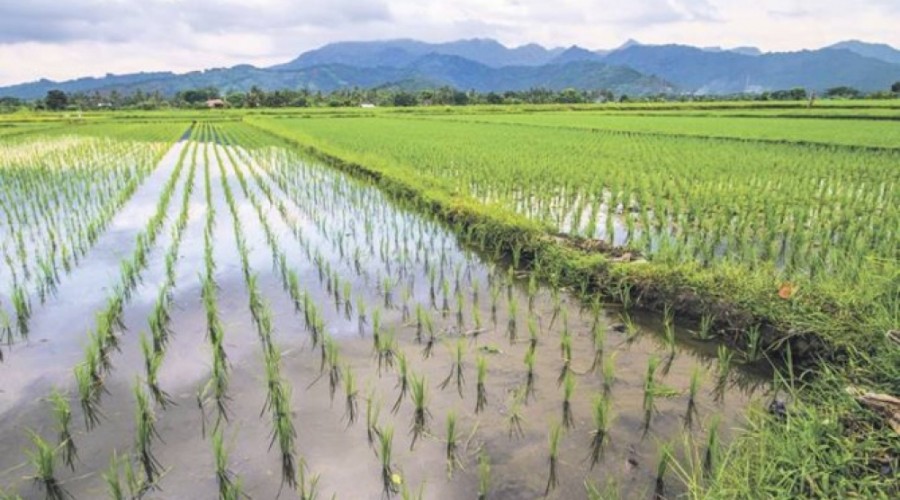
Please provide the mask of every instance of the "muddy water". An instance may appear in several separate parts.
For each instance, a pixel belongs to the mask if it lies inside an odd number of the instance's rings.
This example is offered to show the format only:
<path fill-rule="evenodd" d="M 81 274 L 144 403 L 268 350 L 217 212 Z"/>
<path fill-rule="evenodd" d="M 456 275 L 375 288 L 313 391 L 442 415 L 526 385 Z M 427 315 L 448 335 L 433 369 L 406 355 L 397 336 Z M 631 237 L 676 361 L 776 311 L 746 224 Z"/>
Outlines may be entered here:
<path fill-rule="evenodd" d="M 530 307 L 526 283 L 463 248 L 445 228 L 390 201 L 379 191 L 282 150 L 245 149 L 227 145 L 233 137 L 198 146 L 209 153 L 212 207 L 205 206 L 203 157 L 200 153 L 189 219 L 181 247 L 170 328 L 173 333 L 160 374 L 160 383 L 178 405 L 156 409 L 160 439 L 152 448 L 166 472 L 149 498 L 216 497 L 214 454 L 195 398 L 209 376 L 213 356 L 205 335 L 206 319 L 200 297 L 205 217 L 211 207 L 215 212 L 214 243 L 220 317 L 225 327 L 225 347 L 231 367 L 229 419 L 222 427 L 230 448 L 229 467 L 252 498 L 275 498 L 282 484 L 277 446 L 270 450 L 270 416 L 262 412 L 266 388 L 262 349 L 252 323 L 221 172 L 235 199 L 236 211 L 250 248 L 248 260 L 274 316 L 276 343 L 282 351 L 281 374 L 292 387 L 293 422 L 298 434 L 297 454 L 318 477 L 321 494 L 341 498 L 382 498 L 381 463 L 366 437 L 365 398 L 380 406 L 379 428 L 394 428 L 392 467 L 413 492 L 421 487 L 425 498 L 474 498 L 478 487 L 477 455 L 484 452 L 491 461 L 490 498 L 534 498 L 544 495 L 548 477 L 548 431 L 562 419 L 563 389 L 556 383 L 563 366 L 560 347 L 565 317 L 572 342 L 572 369 L 577 385 L 571 400 L 574 427 L 564 431 L 559 448 L 559 486 L 549 492 L 550 498 L 585 498 L 585 480 L 602 488 L 611 483 L 625 498 L 651 497 L 660 443 L 681 441 L 686 431 L 702 441 L 707 423 L 717 414 L 724 432 L 741 424 L 741 414 L 754 392 L 761 394 L 761 378 L 736 366 L 721 400 L 712 394 L 716 365 L 712 346 L 679 341 L 671 359 L 656 318 L 634 317 L 639 334 L 619 333 L 620 311 L 610 309 L 594 314 L 565 293 L 539 288 Z M 76 399 L 72 399 L 79 461 L 74 472 L 59 465 L 56 472 L 76 499 L 104 496 L 103 472 L 113 453 L 130 453 L 134 440 L 134 383 L 144 370 L 136 334 L 144 328 L 151 301 L 162 282 L 162 261 L 152 259 L 140 292 L 126 311 L 126 331 L 106 383 L 103 424 L 85 433 Z M 53 420 L 44 401 L 51 383 L 37 383 L 49 362 L 61 373 L 51 384 L 61 386 L 80 358 L 85 329 L 53 331 L 63 344 L 77 347 L 18 361 L 16 378 L 24 377 L 0 418 L 0 487 L 37 499 L 42 493 L 26 480 L 24 428 L 32 428 L 54 443 Z M 337 387 L 332 401 L 327 378 L 320 375 L 321 354 L 282 285 L 260 221 L 260 213 L 276 236 L 287 267 L 297 273 L 301 287 L 322 312 L 328 334 L 339 342 L 341 364 L 351 368 L 358 385 L 359 419 L 348 423 L 343 388 Z M 373 354 L 373 314 L 378 309 L 382 334 L 394 333 L 397 353 L 405 353 L 411 371 L 427 380 L 429 431 L 410 450 L 413 407 L 409 395 L 403 397 L 396 413 L 390 411 L 399 397 L 396 368 L 379 369 Z M 594 355 L 592 330 L 596 321 L 606 330 L 605 359 L 615 358 L 615 378 L 609 396 L 614 417 L 602 459 L 592 470 L 587 460 L 592 437 L 591 400 L 603 391 L 603 374 L 590 371 Z M 507 418 L 527 373 L 523 360 L 529 347 L 529 318 L 538 325 L 535 396 L 521 407 L 522 436 L 511 436 Z M 649 429 L 644 429 L 644 376 L 651 356 L 670 361 L 655 380 L 676 392 L 671 397 L 657 398 Z M 444 424 L 450 410 L 458 415 L 459 468 L 448 476 Z M 415 309 L 419 303 L 433 320 L 437 338 L 430 358 L 416 340 Z M 704 375 L 693 429 L 685 430 L 688 386 L 695 367 Z M 476 414 L 476 357 L 487 359 L 487 408 Z M 453 380 L 443 389 L 439 386 L 452 370 L 452 348 L 461 340 L 464 346 L 462 387 Z M 322 275 L 339 275 L 339 300 Z M 509 339 L 509 317 L 516 317 L 516 340 Z M 88 324 L 99 302 L 81 310 Z M 366 304 L 366 320 L 360 325 L 358 304 Z M 269 189 L 280 209 L 267 200 L 263 188 Z M 248 183 L 247 195 L 238 180 L 238 171 Z M 384 289 L 386 278 L 393 285 L 388 299 Z M 185 173 L 173 200 L 179 200 Z M 170 240 L 160 238 L 160 254 Z M 462 299 L 462 323 L 456 316 Z"/>

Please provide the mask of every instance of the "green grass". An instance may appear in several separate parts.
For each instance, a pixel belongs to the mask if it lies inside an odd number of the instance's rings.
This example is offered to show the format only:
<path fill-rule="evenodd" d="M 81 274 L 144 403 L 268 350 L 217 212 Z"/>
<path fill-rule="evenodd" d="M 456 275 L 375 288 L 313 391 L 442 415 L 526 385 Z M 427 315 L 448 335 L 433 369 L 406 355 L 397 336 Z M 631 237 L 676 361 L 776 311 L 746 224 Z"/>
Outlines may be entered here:
<path fill-rule="evenodd" d="M 631 132 L 641 134 L 658 134 L 682 136 L 718 137 L 742 140 L 832 144 L 839 145 L 891 148 L 900 148 L 900 131 L 895 120 L 788 118 L 773 116 L 718 116 L 713 119 L 708 116 L 660 114 L 655 115 L 613 114 L 606 112 L 552 112 L 548 113 L 475 115 L 441 117 L 442 119 L 481 122 L 519 124 L 542 127 L 583 129 L 601 131 Z M 891 116 L 900 119 L 900 111 L 893 109 Z"/>

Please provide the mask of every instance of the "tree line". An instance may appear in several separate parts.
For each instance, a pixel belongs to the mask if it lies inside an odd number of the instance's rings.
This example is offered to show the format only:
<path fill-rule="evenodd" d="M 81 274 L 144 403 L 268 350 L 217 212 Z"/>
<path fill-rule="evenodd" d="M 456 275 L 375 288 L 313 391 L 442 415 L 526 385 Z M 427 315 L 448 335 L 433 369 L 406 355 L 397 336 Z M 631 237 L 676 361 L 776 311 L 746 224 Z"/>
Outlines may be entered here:
<path fill-rule="evenodd" d="M 56 111 L 63 110 L 128 109 L 205 108 L 210 100 L 221 100 L 223 106 L 235 108 L 329 107 L 388 106 L 464 106 L 469 105 L 572 104 L 606 102 L 712 101 L 731 100 L 775 101 L 780 100 L 805 100 L 816 97 L 850 99 L 883 99 L 900 97 L 900 80 L 888 90 L 868 93 L 846 86 L 830 88 L 818 96 L 808 93 L 806 89 L 798 88 L 750 94 L 708 95 L 663 94 L 635 96 L 616 94 L 609 90 L 583 90 L 571 88 L 560 90 L 537 88 L 520 91 L 490 92 L 464 91 L 447 86 L 430 89 L 410 90 L 392 87 L 366 89 L 360 88 L 341 89 L 330 92 L 285 89 L 267 90 L 254 86 L 247 91 L 222 91 L 215 87 L 203 87 L 179 91 L 172 95 L 166 95 L 159 91 L 147 92 L 139 90 L 129 93 L 122 93 L 115 90 L 108 92 L 79 92 L 67 93 L 59 89 L 49 90 L 43 99 L 25 100 L 9 97 L 0 97 L 0 110 L 9 111 L 25 108 Z"/>

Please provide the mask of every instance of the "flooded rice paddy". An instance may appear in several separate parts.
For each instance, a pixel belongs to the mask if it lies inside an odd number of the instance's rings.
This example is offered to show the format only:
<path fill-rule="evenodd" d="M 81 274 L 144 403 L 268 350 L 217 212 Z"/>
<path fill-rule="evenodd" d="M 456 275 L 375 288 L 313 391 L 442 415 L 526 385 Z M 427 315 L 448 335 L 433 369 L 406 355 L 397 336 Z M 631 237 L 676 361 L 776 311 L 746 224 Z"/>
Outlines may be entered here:
<path fill-rule="evenodd" d="M 46 483 L 36 481 L 27 453 L 35 448 L 30 430 L 57 448 L 60 428 L 49 395 L 58 390 L 71 407 L 70 436 L 76 455 L 69 466 L 59 445 L 53 473 L 59 486 L 77 499 L 108 497 L 112 477 L 146 498 L 211 498 L 239 490 L 252 498 L 297 497 L 315 490 L 321 497 L 380 498 L 406 493 L 424 498 L 587 498 L 589 488 L 635 498 L 677 494 L 679 487 L 671 469 L 658 483 L 659 462 L 669 449 L 678 460 L 687 435 L 703 450 L 711 428 L 724 441 L 739 426 L 749 401 L 767 391 L 764 377 L 676 326 L 674 321 L 582 300 L 495 262 L 462 245 L 450 229 L 392 199 L 375 188 L 280 147 L 257 147 L 250 138 L 229 130 L 203 129 L 172 147 L 46 302 L 33 301 L 27 337 L 6 348 L 0 373 L 0 492 L 43 499 Z M 80 390 L 74 371 L 98 361 L 90 389 Z M 155 212 L 165 213 L 155 237 L 139 238 Z M 105 320 L 100 311 L 118 311 L 107 336 L 95 341 Z M 138 279 L 119 262 L 141 251 Z M 168 203 L 159 203 L 166 186 L 171 186 Z"/>

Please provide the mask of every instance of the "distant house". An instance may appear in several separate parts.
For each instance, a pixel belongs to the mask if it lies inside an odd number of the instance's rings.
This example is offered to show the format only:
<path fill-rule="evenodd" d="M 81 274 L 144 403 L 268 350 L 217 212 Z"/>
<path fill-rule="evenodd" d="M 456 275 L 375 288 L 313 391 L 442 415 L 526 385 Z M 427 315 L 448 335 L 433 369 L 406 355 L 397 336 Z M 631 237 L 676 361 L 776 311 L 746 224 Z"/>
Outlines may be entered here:
<path fill-rule="evenodd" d="M 361 103 L 360 107 L 363 108 L 375 108 L 376 106 L 375 104 L 371 103 Z"/>
<path fill-rule="evenodd" d="M 226 105 L 225 101 L 221 99 L 208 99 L 206 102 L 206 106 L 209 108 L 224 108 Z"/>

